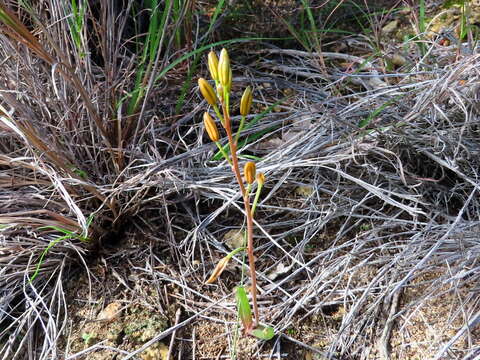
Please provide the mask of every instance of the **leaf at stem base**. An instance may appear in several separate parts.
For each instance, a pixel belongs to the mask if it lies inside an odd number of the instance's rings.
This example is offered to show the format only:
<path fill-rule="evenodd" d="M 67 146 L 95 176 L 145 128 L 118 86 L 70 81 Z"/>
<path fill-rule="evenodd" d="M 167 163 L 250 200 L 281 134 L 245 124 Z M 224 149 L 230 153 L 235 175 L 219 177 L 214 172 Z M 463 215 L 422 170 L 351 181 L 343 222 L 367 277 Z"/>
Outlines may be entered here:
<path fill-rule="evenodd" d="M 259 324 L 256 328 L 251 331 L 251 334 L 259 339 L 264 340 L 270 340 L 274 337 L 275 333 L 273 328 L 271 326 Z"/>

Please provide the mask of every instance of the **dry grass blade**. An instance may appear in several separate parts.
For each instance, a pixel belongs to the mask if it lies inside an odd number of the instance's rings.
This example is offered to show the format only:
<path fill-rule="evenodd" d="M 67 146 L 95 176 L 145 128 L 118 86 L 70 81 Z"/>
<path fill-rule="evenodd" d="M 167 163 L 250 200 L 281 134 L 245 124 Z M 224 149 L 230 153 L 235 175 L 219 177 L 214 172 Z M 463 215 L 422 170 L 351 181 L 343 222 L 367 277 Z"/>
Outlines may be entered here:
<path fill-rule="evenodd" d="M 108 146 L 111 146 L 109 140 L 108 135 L 97 111 L 94 107 L 89 96 L 80 81 L 77 77 L 72 69 L 64 62 L 59 62 L 54 59 L 30 31 L 21 22 L 5 5 L 0 4 L 0 22 L 1 20 L 8 29 L 2 29 L 14 39 L 24 44 L 33 51 L 45 61 L 53 66 L 52 71 L 57 68 L 61 75 L 74 86 L 81 96 L 92 115 L 98 128 L 102 134 Z"/>
<path fill-rule="evenodd" d="M 4 4 L 0 4 L 0 20 L 7 28 L 2 30 L 8 32 L 6 33 L 14 38 L 14 39 L 27 46 L 31 49 L 39 56 L 45 61 L 51 65 L 53 65 L 54 61 L 53 59 L 44 48 L 21 21 L 17 18 L 15 14 L 8 9 Z"/>

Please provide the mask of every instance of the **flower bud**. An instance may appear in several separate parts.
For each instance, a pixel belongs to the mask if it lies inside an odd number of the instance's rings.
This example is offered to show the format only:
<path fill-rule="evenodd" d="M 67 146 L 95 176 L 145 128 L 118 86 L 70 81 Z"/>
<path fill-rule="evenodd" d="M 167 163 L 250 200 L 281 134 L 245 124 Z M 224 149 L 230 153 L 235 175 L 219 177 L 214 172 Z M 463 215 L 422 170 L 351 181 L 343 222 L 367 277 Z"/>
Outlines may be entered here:
<path fill-rule="evenodd" d="M 226 49 L 222 49 L 220 54 L 220 58 L 218 66 L 218 77 L 220 82 L 225 89 L 229 90 L 231 85 L 231 71 L 230 60 Z"/>
<path fill-rule="evenodd" d="M 256 166 L 254 162 L 247 162 L 244 167 L 244 176 L 247 182 L 247 183 L 252 184 L 255 180 L 256 170 Z"/>
<path fill-rule="evenodd" d="M 204 124 L 206 130 L 208 134 L 211 141 L 215 142 L 219 141 L 219 132 L 217 127 L 213 119 L 208 112 L 205 112 L 203 116 Z"/>
<path fill-rule="evenodd" d="M 251 107 L 253 98 L 252 93 L 251 87 L 249 85 L 245 90 L 242 96 L 240 104 L 240 113 L 242 116 L 246 116 L 249 114 Z"/>
<path fill-rule="evenodd" d="M 208 55 L 208 65 L 211 76 L 213 80 L 218 81 L 218 64 L 219 62 L 216 54 L 214 51 L 210 51 Z"/>
<path fill-rule="evenodd" d="M 259 186 L 263 186 L 263 185 L 265 182 L 265 177 L 264 173 L 261 172 L 256 175 L 256 179 Z"/>
<path fill-rule="evenodd" d="M 213 106 L 217 103 L 217 98 L 213 89 L 209 83 L 203 78 L 200 78 L 198 81 L 199 88 L 203 96 L 208 103 Z"/>

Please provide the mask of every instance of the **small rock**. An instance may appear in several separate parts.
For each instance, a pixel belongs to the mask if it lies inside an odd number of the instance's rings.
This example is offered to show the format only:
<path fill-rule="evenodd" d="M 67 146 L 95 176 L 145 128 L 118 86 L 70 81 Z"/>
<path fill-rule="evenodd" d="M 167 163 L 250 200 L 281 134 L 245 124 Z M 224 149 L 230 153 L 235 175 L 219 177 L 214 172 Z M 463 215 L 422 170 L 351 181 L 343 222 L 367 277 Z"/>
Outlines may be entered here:
<path fill-rule="evenodd" d="M 295 193 L 300 196 L 305 197 L 311 196 L 314 192 L 314 188 L 311 186 L 300 186 L 295 189 Z"/>
<path fill-rule="evenodd" d="M 231 230 L 224 234 L 223 240 L 229 248 L 233 250 L 237 248 L 242 247 L 244 243 L 244 239 L 243 232 L 238 230 Z"/>
<path fill-rule="evenodd" d="M 407 60 L 402 56 L 398 54 L 394 54 L 390 59 L 393 65 L 400 67 L 406 64 L 407 62 Z"/>
<path fill-rule="evenodd" d="M 147 349 L 140 357 L 142 360 L 171 360 L 171 356 L 170 359 L 166 358 L 168 357 L 168 348 L 165 344 L 161 343 L 158 343 L 158 344 Z"/>
<path fill-rule="evenodd" d="M 388 34 L 396 30 L 398 26 L 398 20 L 393 20 L 387 24 L 382 28 L 382 32 L 385 34 Z"/>
<path fill-rule="evenodd" d="M 97 320 L 102 321 L 111 321 L 116 319 L 119 317 L 121 310 L 121 304 L 118 302 L 113 302 L 108 305 L 98 314 L 97 319 Z"/>

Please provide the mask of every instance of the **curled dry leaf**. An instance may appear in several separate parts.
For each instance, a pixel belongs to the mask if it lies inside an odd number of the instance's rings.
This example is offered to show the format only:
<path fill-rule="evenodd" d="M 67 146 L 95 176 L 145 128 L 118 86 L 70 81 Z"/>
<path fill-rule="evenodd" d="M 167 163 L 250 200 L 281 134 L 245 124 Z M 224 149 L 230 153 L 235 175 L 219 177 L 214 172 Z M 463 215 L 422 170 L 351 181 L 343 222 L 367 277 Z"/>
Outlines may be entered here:
<path fill-rule="evenodd" d="M 210 284 L 216 281 L 218 277 L 219 277 L 226 267 L 231 257 L 227 255 L 219 261 L 217 265 L 209 278 L 205 283 L 206 284 Z"/>

